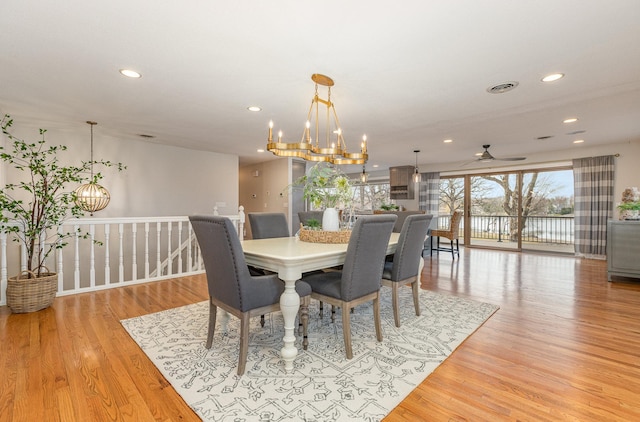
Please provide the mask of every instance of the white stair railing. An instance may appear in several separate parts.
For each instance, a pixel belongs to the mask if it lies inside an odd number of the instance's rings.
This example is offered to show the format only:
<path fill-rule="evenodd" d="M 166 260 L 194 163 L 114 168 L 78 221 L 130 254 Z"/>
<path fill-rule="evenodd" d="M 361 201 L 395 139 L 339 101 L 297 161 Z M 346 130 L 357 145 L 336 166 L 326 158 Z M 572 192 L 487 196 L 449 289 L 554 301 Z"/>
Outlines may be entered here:
<path fill-rule="evenodd" d="M 187 215 L 174 217 L 94 218 L 70 219 L 57 229 L 63 233 L 76 233 L 68 240 L 68 246 L 51 254 L 47 267 L 58 273 L 58 295 L 60 296 L 124 286 L 202 273 L 204 269 L 198 245 Z M 10 236 L 0 233 L 0 305 L 6 305 L 6 290 L 8 277 L 17 274 L 26 267 L 26 249 L 11 241 Z M 225 216 L 232 220 L 242 240 L 244 229 L 244 208 L 240 206 L 238 215 Z M 83 238 L 84 233 L 88 233 L 88 239 Z"/>

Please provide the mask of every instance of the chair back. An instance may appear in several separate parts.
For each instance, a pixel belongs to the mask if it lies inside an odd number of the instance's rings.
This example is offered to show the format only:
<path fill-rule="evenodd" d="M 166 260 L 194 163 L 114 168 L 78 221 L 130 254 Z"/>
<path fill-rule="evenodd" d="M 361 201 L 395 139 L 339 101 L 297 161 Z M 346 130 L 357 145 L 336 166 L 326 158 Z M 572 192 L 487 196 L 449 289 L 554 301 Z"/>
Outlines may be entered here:
<path fill-rule="evenodd" d="M 242 281 L 251 278 L 244 256 L 241 244 L 235 232 L 235 228 L 229 218 L 218 216 L 190 216 L 189 218 L 199 244 L 206 272 L 209 295 L 234 308 L 244 311 L 242 302 L 243 290 Z"/>
<path fill-rule="evenodd" d="M 402 227 L 393 261 L 393 266 L 391 272 L 391 280 L 398 281 L 417 276 L 419 269 L 420 260 L 424 246 L 425 239 L 427 235 L 428 228 L 434 215 L 416 214 L 407 216 Z"/>
<path fill-rule="evenodd" d="M 459 233 L 459 228 L 462 217 L 462 212 L 460 211 L 454 211 L 450 221 L 449 232 L 450 236 L 446 236 L 451 240 L 458 239 Z"/>
<path fill-rule="evenodd" d="M 248 216 L 253 239 L 259 239 L 283 237 L 289 237 L 290 235 L 288 224 L 284 213 L 249 213 Z"/>
<path fill-rule="evenodd" d="M 371 215 L 369 216 L 360 216 L 356 221 L 350 238 L 342 271 L 341 288 L 341 300 L 350 301 L 374 292 L 380 289 L 387 247 L 397 215 Z"/>
<path fill-rule="evenodd" d="M 303 225 L 306 225 L 307 221 L 311 219 L 315 219 L 316 220 L 321 224 L 322 224 L 323 215 L 323 211 L 302 211 L 297 213 L 300 221 Z"/>

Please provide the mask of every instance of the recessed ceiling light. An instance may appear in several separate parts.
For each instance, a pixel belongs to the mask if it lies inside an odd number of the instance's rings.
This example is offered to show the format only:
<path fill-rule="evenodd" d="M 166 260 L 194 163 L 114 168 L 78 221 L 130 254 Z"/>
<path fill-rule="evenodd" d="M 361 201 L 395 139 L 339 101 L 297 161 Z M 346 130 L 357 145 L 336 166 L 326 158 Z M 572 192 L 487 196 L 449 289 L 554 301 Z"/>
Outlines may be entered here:
<path fill-rule="evenodd" d="M 482 156 L 483 153 L 481 152 L 473 154 L 476 156 Z"/>
<path fill-rule="evenodd" d="M 258 112 L 262 110 L 261 107 L 257 106 L 251 106 L 247 107 L 248 110 L 252 112 Z"/>
<path fill-rule="evenodd" d="M 564 120 L 563 119 L 563 123 L 573 123 L 579 120 L 577 119 L 579 118 L 572 117 L 574 118 L 568 118 Z"/>
<path fill-rule="evenodd" d="M 141 78 L 141 74 L 133 70 L 129 69 L 120 69 L 119 72 L 123 75 L 130 78 Z"/>
<path fill-rule="evenodd" d="M 262 153 L 266 150 L 262 149 L 257 149 L 258 154 L 259 153 Z"/>
<path fill-rule="evenodd" d="M 442 142 L 447 143 L 451 143 L 454 141 L 451 139 L 446 139 Z"/>
<path fill-rule="evenodd" d="M 554 74 L 550 74 L 542 78 L 542 81 L 545 82 L 552 82 L 560 79 L 565 76 L 563 73 L 552 73 Z"/>
<path fill-rule="evenodd" d="M 584 143 L 584 140 L 582 139 L 578 139 L 580 140 L 574 140 L 573 143 L 576 144 Z"/>
<path fill-rule="evenodd" d="M 376 168 L 380 167 L 379 166 L 378 164 L 375 164 L 371 167 Z"/>

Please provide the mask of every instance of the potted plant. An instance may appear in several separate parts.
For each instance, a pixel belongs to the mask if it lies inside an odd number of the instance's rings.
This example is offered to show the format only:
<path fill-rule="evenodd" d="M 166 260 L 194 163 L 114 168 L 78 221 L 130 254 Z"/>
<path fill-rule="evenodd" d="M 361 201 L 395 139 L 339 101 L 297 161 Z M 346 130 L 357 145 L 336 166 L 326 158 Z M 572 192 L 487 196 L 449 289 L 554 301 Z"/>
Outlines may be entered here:
<path fill-rule="evenodd" d="M 11 165 L 15 170 L 26 173 L 21 182 L 6 184 L 0 192 L 0 231 L 14 234 L 13 240 L 22 243 L 26 249 L 26 273 L 8 279 L 7 290 L 7 305 L 15 312 L 29 312 L 46 308 L 52 304 L 57 288 L 57 276 L 45 267 L 46 258 L 55 250 L 62 248 L 68 243 L 64 240 L 76 232 L 59 232 L 58 227 L 69 217 L 80 217 L 84 215 L 83 209 L 75 202 L 76 196 L 73 190 L 66 190 L 67 185 L 75 186 L 85 183 L 95 183 L 103 177 L 99 172 L 91 176 L 91 165 L 117 166 L 119 171 L 125 168 L 121 163 L 113 164 L 108 161 L 81 162 L 79 166 L 64 166 L 59 163 L 58 154 L 68 149 L 64 145 L 46 146 L 44 137 L 46 130 L 40 129 L 41 140 L 31 143 L 15 137 L 8 131 L 14 121 L 6 114 L 0 124 L 3 133 L 10 141 L 7 150 L 0 145 L 0 160 Z M 81 235 L 86 238 L 87 234 Z"/>
<path fill-rule="evenodd" d="M 342 206 L 346 209 L 350 207 L 353 193 L 351 181 L 340 169 L 334 166 L 324 166 L 316 163 L 306 174 L 298 179 L 292 184 L 303 188 L 303 195 L 315 208 L 324 208 L 322 227 L 324 231 L 335 231 L 339 230 L 339 215 L 337 209 L 338 206 Z"/>
<path fill-rule="evenodd" d="M 636 220 L 640 219 L 640 201 L 630 201 L 626 202 L 623 202 L 617 205 L 617 207 L 621 213 L 621 217 L 627 220 Z"/>

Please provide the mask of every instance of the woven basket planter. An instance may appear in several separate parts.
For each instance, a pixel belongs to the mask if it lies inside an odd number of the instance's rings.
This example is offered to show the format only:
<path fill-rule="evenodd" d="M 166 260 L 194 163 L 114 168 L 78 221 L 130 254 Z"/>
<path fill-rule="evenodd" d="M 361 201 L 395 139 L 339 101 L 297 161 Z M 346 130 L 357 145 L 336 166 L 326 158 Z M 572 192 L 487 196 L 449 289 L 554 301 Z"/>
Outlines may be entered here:
<path fill-rule="evenodd" d="M 314 230 L 305 229 L 301 223 L 301 228 L 299 232 L 299 240 L 312 243 L 324 243 L 339 244 L 348 243 L 351 235 L 351 230 L 330 231 Z"/>
<path fill-rule="evenodd" d="M 38 311 L 51 306 L 56 295 L 58 278 L 57 273 L 45 272 L 40 277 L 36 277 L 34 273 L 29 271 L 23 271 L 21 274 L 15 277 L 8 278 L 6 293 L 7 305 L 13 313 L 25 313 Z"/>

